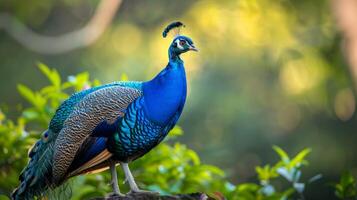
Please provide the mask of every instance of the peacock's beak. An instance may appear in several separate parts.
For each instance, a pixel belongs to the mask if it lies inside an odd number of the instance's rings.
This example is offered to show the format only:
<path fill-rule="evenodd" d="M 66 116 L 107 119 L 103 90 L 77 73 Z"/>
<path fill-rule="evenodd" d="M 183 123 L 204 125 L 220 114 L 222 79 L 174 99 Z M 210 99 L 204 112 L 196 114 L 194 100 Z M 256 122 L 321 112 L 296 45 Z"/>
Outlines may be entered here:
<path fill-rule="evenodd" d="M 193 45 L 192 44 L 189 48 L 189 50 L 194 51 L 196 51 L 197 53 L 198 49 Z"/>

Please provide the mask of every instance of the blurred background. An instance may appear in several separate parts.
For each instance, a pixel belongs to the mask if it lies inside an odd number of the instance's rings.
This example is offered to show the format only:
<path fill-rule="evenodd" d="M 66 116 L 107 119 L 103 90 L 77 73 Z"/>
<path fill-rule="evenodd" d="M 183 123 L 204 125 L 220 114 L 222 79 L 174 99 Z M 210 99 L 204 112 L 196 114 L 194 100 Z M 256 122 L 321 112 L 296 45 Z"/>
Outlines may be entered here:
<path fill-rule="evenodd" d="M 217 165 L 226 172 L 231 182 L 236 184 L 256 179 L 254 167 L 279 159 L 271 149 L 272 145 L 279 145 L 292 155 L 306 147 L 311 147 L 310 163 L 305 176 L 321 173 L 326 181 L 337 180 L 343 170 L 351 169 L 353 174 L 357 175 L 356 115 L 357 49 L 357 2 L 352 0 L 329 1 L 323 0 L 235 0 L 213 1 L 203 0 L 191 1 L 155 0 L 151 1 L 79 0 L 33 0 L 26 3 L 21 1 L 1 0 L 0 5 L 0 107 L 11 119 L 19 116 L 19 109 L 24 102 L 16 90 L 17 83 L 23 83 L 34 89 L 42 87 L 48 83 L 36 66 L 39 61 L 58 70 L 63 78 L 86 70 L 95 78 L 105 83 L 119 80 L 123 72 L 132 80 L 149 80 L 167 64 L 167 50 L 172 38 L 162 38 L 161 32 L 168 23 L 179 20 L 187 24 L 182 33 L 191 37 L 200 51 L 183 55 L 189 80 L 189 93 L 186 106 L 178 124 L 187 132 L 179 140 L 197 152 L 204 163 Z M 325 184 L 307 191 L 313 197 L 326 191 L 324 195 L 333 196 Z"/>

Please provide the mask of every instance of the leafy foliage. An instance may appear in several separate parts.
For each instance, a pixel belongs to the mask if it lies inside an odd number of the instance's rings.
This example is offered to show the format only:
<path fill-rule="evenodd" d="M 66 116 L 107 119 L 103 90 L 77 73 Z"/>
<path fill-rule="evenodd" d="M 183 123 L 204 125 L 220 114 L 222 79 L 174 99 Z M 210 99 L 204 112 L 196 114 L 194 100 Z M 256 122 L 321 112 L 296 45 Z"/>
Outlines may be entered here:
<path fill-rule="evenodd" d="M 195 152 L 184 145 L 174 141 L 175 138 L 180 136 L 184 133 L 180 127 L 175 127 L 165 141 L 147 155 L 133 163 L 131 167 L 140 187 L 166 194 L 173 193 L 187 193 L 200 191 L 205 192 L 218 199 L 225 197 L 229 199 L 245 199 L 249 200 L 258 199 L 262 200 L 287 199 L 293 198 L 297 195 L 302 197 L 306 186 L 321 176 L 320 174 L 305 182 L 301 181 L 302 167 L 308 164 L 306 157 L 312 150 L 307 148 L 298 153 L 295 157 L 291 157 L 283 150 L 275 145 L 273 148 L 280 158 L 274 165 L 257 166 L 256 171 L 259 183 L 245 183 L 234 185 L 225 179 L 225 173 L 215 166 L 202 164 L 199 157 Z M 85 72 L 77 75 L 68 77 L 67 81 L 61 80 L 59 73 L 54 69 L 49 68 L 43 64 L 39 64 L 40 71 L 48 78 L 50 85 L 44 87 L 37 91 L 33 91 L 29 87 L 19 84 L 17 89 L 23 98 L 27 100 L 29 106 L 24 109 L 16 122 L 6 118 L 5 114 L 0 112 L 0 163 L 0 181 L 0 189 L 0 199 L 7 199 L 3 194 L 9 195 L 12 190 L 18 183 L 17 177 L 27 162 L 27 150 L 35 141 L 46 127 L 55 110 L 64 99 L 68 98 L 68 94 L 101 84 L 98 80 L 90 81 L 89 74 Z M 112 191 L 109 185 L 110 177 L 108 171 L 98 174 L 76 177 L 71 180 L 73 191 L 72 199 L 86 199 L 97 196 L 104 196 Z M 348 174 L 341 177 L 341 182 L 335 185 L 337 196 L 344 199 L 356 197 L 356 183 L 352 176 Z M 285 181 L 287 187 L 282 188 L 275 185 L 279 181 Z M 121 183 L 121 188 L 124 192 L 128 190 L 127 184 Z M 118 169 L 120 180 L 124 180 L 124 174 Z M 126 75 L 122 75 L 123 79 L 127 79 Z"/>
<path fill-rule="evenodd" d="M 268 164 L 264 166 L 257 166 L 256 170 L 260 184 L 255 184 L 249 183 L 238 185 L 236 191 L 236 195 L 245 199 L 291 199 L 296 194 L 303 198 L 303 194 L 306 184 L 300 181 L 301 173 L 302 175 L 301 167 L 307 164 L 307 160 L 304 158 L 310 153 L 311 149 L 305 149 L 298 153 L 295 157 L 291 158 L 288 155 L 284 150 L 277 146 L 272 147 L 280 157 L 280 160 L 272 166 Z M 279 188 L 272 183 L 278 179 L 283 179 L 288 182 L 288 187 L 284 188 Z M 318 175 L 311 180 L 315 180 L 321 175 Z"/>
<path fill-rule="evenodd" d="M 345 172 L 341 177 L 339 183 L 337 183 L 334 185 L 335 191 L 336 196 L 340 199 L 346 200 L 351 199 L 357 199 L 357 184 L 355 179 L 351 174 L 350 172 Z"/>

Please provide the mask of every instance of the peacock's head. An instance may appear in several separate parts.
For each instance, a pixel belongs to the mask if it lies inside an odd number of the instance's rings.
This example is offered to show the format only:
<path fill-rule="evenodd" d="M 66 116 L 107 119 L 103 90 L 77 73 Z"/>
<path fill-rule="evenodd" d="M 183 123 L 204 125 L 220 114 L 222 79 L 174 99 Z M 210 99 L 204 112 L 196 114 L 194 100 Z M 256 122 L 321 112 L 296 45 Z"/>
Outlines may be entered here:
<path fill-rule="evenodd" d="M 188 37 L 184 36 L 180 35 L 182 36 L 177 36 L 173 41 L 170 47 L 177 55 L 179 55 L 188 51 L 198 51 L 198 50 L 194 45 L 192 39 L 191 39 Z"/>
<path fill-rule="evenodd" d="M 174 22 L 172 23 L 166 27 L 163 33 L 163 37 L 166 37 L 169 31 L 173 29 L 175 29 L 177 30 L 176 35 L 171 44 L 169 50 L 170 57 L 174 56 L 178 56 L 183 53 L 190 51 L 198 51 L 198 50 L 194 45 L 193 41 L 189 37 L 181 35 L 179 35 L 179 33 L 180 27 L 184 26 L 183 23 L 179 22 Z"/>

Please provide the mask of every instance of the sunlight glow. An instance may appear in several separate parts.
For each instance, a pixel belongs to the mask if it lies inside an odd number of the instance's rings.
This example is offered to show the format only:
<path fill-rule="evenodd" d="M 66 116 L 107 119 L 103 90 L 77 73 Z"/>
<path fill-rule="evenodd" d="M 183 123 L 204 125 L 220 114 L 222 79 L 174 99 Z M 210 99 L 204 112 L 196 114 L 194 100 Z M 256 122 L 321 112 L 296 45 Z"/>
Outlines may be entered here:
<path fill-rule="evenodd" d="M 297 95 L 307 91 L 315 87 L 325 78 L 326 74 L 326 63 L 321 59 L 317 56 L 312 56 L 309 54 L 304 57 L 299 59 L 288 61 L 282 69 L 280 75 L 280 81 L 282 86 L 288 94 L 292 94 Z"/>
<path fill-rule="evenodd" d="M 336 115 L 340 120 L 345 121 L 349 120 L 353 115 L 355 111 L 356 105 L 355 98 L 351 89 L 347 88 L 347 89 L 340 90 L 335 97 L 334 107 Z"/>

